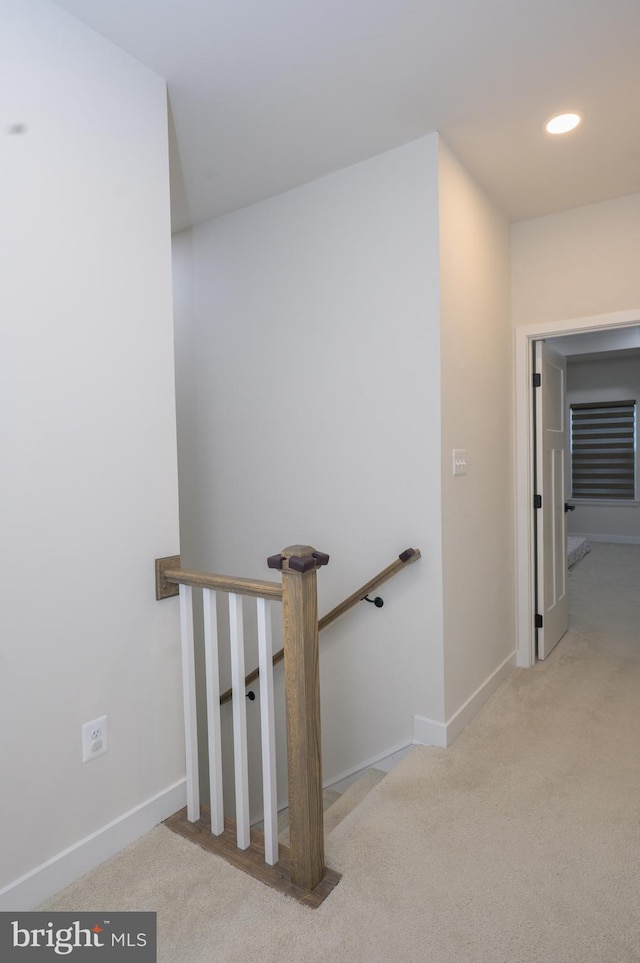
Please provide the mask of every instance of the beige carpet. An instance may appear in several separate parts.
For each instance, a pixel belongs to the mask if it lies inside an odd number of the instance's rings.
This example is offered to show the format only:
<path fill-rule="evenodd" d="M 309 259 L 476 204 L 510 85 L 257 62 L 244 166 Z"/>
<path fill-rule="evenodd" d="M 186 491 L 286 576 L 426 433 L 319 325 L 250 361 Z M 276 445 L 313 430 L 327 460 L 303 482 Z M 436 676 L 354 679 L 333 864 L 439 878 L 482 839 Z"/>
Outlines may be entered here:
<path fill-rule="evenodd" d="M 448 751 L 417 746 L 327 838 L 328 863 L 344 874 L 341 883 L 318 911 L 307 910 L 268 889 L 160 827 L 48 903 L 49 909 L 96 910 L 151 909 L 159 913 L 159 960 L 163 963 L 362 961 L 437 963 L 627 963 L 640 959 L 640 547 L 596 545 L 571 573 L 573 628 L 546 662 L 529 671 L 517 670 Z"/>

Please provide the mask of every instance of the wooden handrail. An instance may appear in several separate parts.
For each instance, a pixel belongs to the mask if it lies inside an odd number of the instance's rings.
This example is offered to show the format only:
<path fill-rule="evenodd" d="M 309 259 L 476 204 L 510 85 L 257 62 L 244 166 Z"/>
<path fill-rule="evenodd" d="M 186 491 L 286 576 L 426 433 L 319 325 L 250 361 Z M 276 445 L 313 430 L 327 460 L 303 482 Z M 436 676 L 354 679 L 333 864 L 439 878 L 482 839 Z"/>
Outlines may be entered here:
<path fill-rule="evenodd" d="M 318 631 L 321 631 L 355 605 L 376 588 L 393 577 L 400 571 L 419 559 L 421 555 L 420 550 L 411 548 L 404 551 L 387 567 L 345 599 L 337 606 L 319 620 L 318 625 Z M 259 669 L 255 669 L 245 677 L 245 687 L 249 685 L 259 677 Z M 220 705 L 230 701 L 232 697 L 232 689 L 228 688 L 220 697 Z M 273 655 L 273 665 L 277 664 L 284 659 L 284 648 Z"/>
<path fill-rule="evenodd" d="M 419 550 L 411 548 L 402 553 L 397 559 L 377 575 L 358 589 L 337 606 L 319 620 L 318 629 L 321 631 L 379 586 L 393 577 L 400 571 L 420 558 L 421 554 Z"/>
<path fill-rule="evenodd" d="M 179 568 L 166 568 L 162 572 L 165 582 L 188 585 L 242 595 L 266 598 L 276 600 L 282 600 L 282 584 L 274 582 L 250 579 L 234 576 L 203 573 L 186 570 Z"/>

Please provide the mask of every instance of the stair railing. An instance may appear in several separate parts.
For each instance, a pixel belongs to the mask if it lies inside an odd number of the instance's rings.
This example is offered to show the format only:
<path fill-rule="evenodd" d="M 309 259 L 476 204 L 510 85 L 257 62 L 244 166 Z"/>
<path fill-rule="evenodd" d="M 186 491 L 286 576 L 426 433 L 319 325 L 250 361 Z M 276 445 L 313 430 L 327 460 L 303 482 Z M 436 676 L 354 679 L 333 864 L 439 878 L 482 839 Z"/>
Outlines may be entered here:
<path fill-rule="evenodd" d="M 329 557 L 308 546 L 295 545 L 280 553 L 281 583 L 194 572 L 181 569 L 178 556 L 156 560 L 156 598 L 180 596 L 187 792 L 186 826 L 177 830 L 202 842 L 207 826 L 202 824 L 199 794 L 198 749 L 192 587 L 203 588 L 203 604 L 207 720 L 211 799 L 210 848 L 257 877 L 313 906 L 327 895 L 341 876 L 325 867 L 322 792 L 316 568 L 328 563 Z M 257 840 L 249 821 L 248 767 L 242 596 L 255 596 L 257 608 L 263 776 L 264 840 Z M 269 602 L 282 600 L 285 667 L 290 843 L 288 849 L 278 844 L 273 681 L 273 659 Z M 236 825 L 224 818 L 222 794 L 221 712 L 218 664 L 217 593 L 228 594 L 233 705 L 234 773 L 236 796 Z M 256 846 L 266 865 L 266 870 L 256 863 Z M 236 853 L 231 851 L 228 836 L 234 836 Z M 278 873 L 268 871 L 278 863 Z"/>
<path fill-rule="evenodd" d="M 341 875 L 325 866 L 322 786 L 318 632 L 419 556 L 418 549 L 407 549 L 390 565 L 318 621 L 316 570 L 330 559 L 310 546 L 294 545 L 268 560 L 269 567 L 281 570 L 282 583 L 182 570 L 179 556 L 156 559 L 156 599 L 180 596 L 180 613 L 186 761 L 187 809 L 165 821 L 168 826 L 271 886 L 311 906 L 318 906 L 337 884 Z M 210 791 L 210 823 L 202 817 L 199 792 L 199 776 L 192 587 L 202 588 Z M 285 681 L 290 847 L 278 843 L 273 666 L 285 658 Z M 264 835 L 250 827 L 246 702 L 246 686 L 260 676 L 261 737 L 263 780 Z M 233 741 L 236 821 L 224 817 L 222 788 L 221 705 L 233 698 Z M 228 595 L 232 687 L 220 696 L 217 608 L 219 593 Z M 244 657 L 243 596 L 256 599 L 259 667 L 245 677 Z M 274 655 L 272 649 L 270 602 L 282 601 L 284 648 Z"/>
<path fill-rule="evenodd" d="M 371 600 L 367 598 L 368 594 L 392 578 L 410 564 L 418 560 L 422 556 L 419 549 L 409 548 L 404 551 L 388 566 L 346 598 L 318 621 L 318 631 L 320 632 L 337 619 L 361 601 L 373 601 L 381 608 L 382 599 Z M 256 667 L 245 678 L 245 688 L 250 685 L 260 676 L 260 667 Z M 284 659 L 285 651 L 283 647 L 273 655 L 273 662 L 274 666 Z M 221 705 L 232 699 L 233 691 L 229 687 L 220 697 Z M 274 556 L 267 560 L 270 567 L 277 568 L 279 556 Z"/>

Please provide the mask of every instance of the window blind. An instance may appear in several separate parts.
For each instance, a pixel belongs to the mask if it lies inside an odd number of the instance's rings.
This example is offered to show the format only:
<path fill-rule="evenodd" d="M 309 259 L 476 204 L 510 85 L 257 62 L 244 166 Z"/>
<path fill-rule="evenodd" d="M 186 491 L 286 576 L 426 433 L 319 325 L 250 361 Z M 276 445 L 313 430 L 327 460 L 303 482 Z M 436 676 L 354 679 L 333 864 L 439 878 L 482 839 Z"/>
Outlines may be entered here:
<path fill-rule="evenodd" d="M 571 442 L 572 498 L 635 499 L 636 449 L 636 401 L 631 401 L 571 404 Z"/>

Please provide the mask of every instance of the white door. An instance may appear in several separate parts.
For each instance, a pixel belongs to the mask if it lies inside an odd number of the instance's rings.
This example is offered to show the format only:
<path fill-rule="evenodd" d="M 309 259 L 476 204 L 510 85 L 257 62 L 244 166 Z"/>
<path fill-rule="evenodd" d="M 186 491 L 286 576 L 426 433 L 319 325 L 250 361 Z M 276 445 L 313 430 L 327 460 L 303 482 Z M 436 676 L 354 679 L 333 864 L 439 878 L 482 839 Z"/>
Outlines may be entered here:
<path fill-rule="evenodd" d="M 536 492 L 541 498 L 541 507 L 537 508 L 537 650 L 539 659 L 545 659 L 568 629 L 567 560 L 567 540 L 565 506 L 565 471 L 568 434 L 566 419 L 566 358 L 540 341 L 535 344 L 535 371 L 540 377 L 540 386 L 535 388 L 536 396 Z"/>

